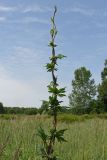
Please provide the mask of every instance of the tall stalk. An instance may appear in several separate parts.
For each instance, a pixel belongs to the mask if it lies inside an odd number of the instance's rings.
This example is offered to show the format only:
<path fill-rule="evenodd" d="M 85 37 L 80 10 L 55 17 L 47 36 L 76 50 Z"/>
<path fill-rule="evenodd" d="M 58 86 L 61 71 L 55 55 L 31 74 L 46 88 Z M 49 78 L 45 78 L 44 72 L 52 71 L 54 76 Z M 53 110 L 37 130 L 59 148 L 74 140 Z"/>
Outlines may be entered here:
<path fill-rule="evenodd" d="M 43 128 L 40 128 L 38 132 L 40 137 L 41 137 L 43 144 L 42 149 L 41 147 L 42 158 L 48 160 L 57 160 L 57 157 L 55 155 L 55 147 L 54 149 L 55 144 L 55 140 L 60 141 L 58 142 L 66 141 L 63 136 L 66 129 L 58 130 L 57 127 L 57 115 L 58 113 L 61 109 L 61 105 L 60 105 L 62 101 L 60 101 L 59 102 L 58 97 L 62 97 L 65 96 L 65 88 L 60 88 L 58 87 L 59 85 L 57 81 L 57 77 L 55 73 L 57 70 L 57 60 L 59 59 L 63 59 L 65 56 L 61 54 L 57 54 L 56 56 L 55 48 L 58 46 L 55 43 L 55 39 L 57 34 L 57 30 L 55 22 L 55 18 L 57 10 L 57 9 L 55 6 L 53 16 L 51 18 L 52 27 L 50 31 L 51 39 L 51 41 L 49 43 L 49 47 L 51 47 L 52 53 L 50 58 L 49 56 L 50 62 L 51 63 L 47 63 L 46 66 L 47 71 L 51 73 L 52 77 L 52 80 L 48 86 L 48 91 L 51 95 L 49 97 L 49 102 L 48 100 L 49 106 L 49 110 L 51 111 L 53 118 L 53 122 L 52 127 L 49 132 L 49 134 L 46 134 Z"/>

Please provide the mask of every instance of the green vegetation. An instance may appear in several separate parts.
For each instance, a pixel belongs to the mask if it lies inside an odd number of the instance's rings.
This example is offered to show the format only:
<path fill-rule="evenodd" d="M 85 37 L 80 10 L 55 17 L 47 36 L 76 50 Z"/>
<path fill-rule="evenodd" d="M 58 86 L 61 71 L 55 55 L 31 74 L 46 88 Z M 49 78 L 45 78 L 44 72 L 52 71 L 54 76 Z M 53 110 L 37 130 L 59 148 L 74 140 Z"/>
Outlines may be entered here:
<path fill-rule="evenodd" d="M 2 103 L 0 103 L 0 114 L 6 113 L 5 112 L 5 110 Z"/>
<path fill-rule="evenodd" d="M 106 151 L 107 145 L 107 114 L 106 116 L 102 115 L 100 118 L 95 116 L 88 118 L 86 114 L 86 119 L 82 120 L 75 121 L 71 123 L 66 121 L 65 122 L 61 120 L 58 121 L 58 128 L 63 129 L 61 128 L 65 128 L 69 129 L 65 132 L 65 138 L 69 141 L 66 143 L 57 143 L 56 141 L 55 153 L 61 157 L 61 160 L 93 160 L 106 160 L 107 158 L 107 149 Z M 42 160 L 41 155 L 38 154 L 39 152 L 41 141 L 37 134 L 37 129 L 38 131 L 39 126 L 41 126 L 46 129 L 46 132 L 48 132 L 48 128 L 50 128 L 51 124 L 51 117 L 45 116 L 35 115 L 37 116 L 16 116 L 15 119 L 6 120 L 2 118 L 0 118 L 0 159 L 3 160 L 19 160 Z M 61 115 L 59 116 L 67 117 L 67 115 Z M 80 118 L 83 116 L 75 116 Z M 69 115 L 70 118 L 73 115 Z"/>
<path fill-rule="evenodd" d="M 39 113 L 39 109 L 35 108 L 37 107 L 33 108 L 29 108 L 19 107 L 4 107 L 4 113 L 7 114 L 20 114 L 33 115 L 37 115 L 35 114 Z"/>
<path fill-rule="evenodd" d="M 69 96 L 69 98 L 70 106 L 72 107 L 72 111 L 75 113 L 81 114 L 82 113 L 89 113 L 90 111 L 90 104 L 94 98 L 96 94 L 96 88 L 95 84 L 94 79 L 91 79 L 92 74 L 91 73 L 91 72 L 84 67 L 82 67 L 80 68 L 75 70 L 74 74 L 76 79 L 72 80 L 72 88 L 73 86 L 72 92 Z"/>
<path fill-rule="evenodd" d="M 107 160 L 107 124 L 107 84 L 107 60 L 105 61 L 105 65 L 103 70 L 101 73 L 102 82 L 97 87 L 96 85 L 91 73 L 91 72 L 84 67 L 81 67 L 75 70 L 74 75 L 74 80 L 72 80 L 72 91 L 69 97 L 69 107 L 61 106 L 62 101 L 58 99 L 65 96 L 65 88 L 60 88 L 58 83 L 56 74 L 58 63 L 57 61 L 63 59 L 65 56 L 61 54 L 56 54 L 55 49 L 57 46 L 55 39 L 57 34 L 57 30 L 55 22 L 55 17 L 57 10 L 56 6 L 54 12 L 54 13 L 51 19 L 52 27 L 50 31 L 51 39 L 49 43 L 49 47 L 51 47 L 52 53 L 49 58 L 50 62 L 46 64 L 47 72 L 51 72 L 52 80 L 48 86 L 48 92 L 50 93 L 48 102 L 44 99 L 40 108 L 31 108 L 9 107 L 4 107 L 2 103 L 0 103 L 0 159 L 3 160 L 43 160 L 41 159 L 50 160 Z M 67 143 L 61 143 L 67 141 Z"/>
<path fill-rule="evenodd" d="M 48 111 L 49 109 L 49 111 L 53 117 L 52 123 L 50 127 L 50 129 L 48 133 L 45 131 L 47 130 L 40 126 L 39 131 L 38 129 L 38 134 L 40 137 L 42 141 L 42 144 L 40 148 L 41 152 L 41 155 L 43 159 L 50 160 L 55 160 L 59 159 L 56 153 L 55 152 L 55 147 L 56 141 L 61 143 L 66 141 L 64 138 L 64 131 L 65 133 L 66 129 L 57 129 L 57 122 L 58 112 L 61 111 L 61 102 L 63 101 L 59 101 L 58 97 L 64 97 L 65 95 L 65 88 L 59 88 L 59 85 L 57 80 L 57 76 L 55 73 L 57 70 L 58 63 L 57 61 L 64 58 L 65 56 L 61 54 L 56 54 L 55 49 L 57 46 L 55 43 L 55 39 L 57 34 L 57 30 L 55 22 L 55 18 L 57 10 L 56 6 L 54 9 L 54 13 L 52 17 L 51 18 L 52 27 L 50 31 L 51 39 L 51 40 L 49 43 L 49 47 L 51 47 L 52 53 L 50 58 L 49 56 L 50 62 L 46 64 L 47 73 L 48 72 L 50 72 L 52 76 L 52 80 L 48 86 L 48 91 L 50 94 L 48 102 L 46 101 L 43 103 L 41 108 L 43 108 Z"/>
<path fill-rule="evenodd" d="M 99 106 L 103 111 L 107 112 L 107 60 L 105 60 L 105 64 L 103 65 L 105 65 L 103 71 L 101 73 L 101 77 L 102 81 L 100 85 L 99 83 L 98 90 L 98 98 Z"/>
<path fill-rule="evenodd" d="M 84 67 L 81 67 L 75 70 L 74 75 L 74 80 L 72 80 L 72 91 L 70 95 L 69 96 L 69 107 L 71 108 L 70 111 L 75 114 L 81 114 L 98 113 L 98 114 L 101 113 L 107 112 L 107 60 L 105 60 L 104 68 L 102 72 L 101 73 L 101 77 L 102 81 L 101 84 L 100 84 L 96 86 L 95 83 L 94 79 L 91 78 L 92 76 L 91 72 Z"/>

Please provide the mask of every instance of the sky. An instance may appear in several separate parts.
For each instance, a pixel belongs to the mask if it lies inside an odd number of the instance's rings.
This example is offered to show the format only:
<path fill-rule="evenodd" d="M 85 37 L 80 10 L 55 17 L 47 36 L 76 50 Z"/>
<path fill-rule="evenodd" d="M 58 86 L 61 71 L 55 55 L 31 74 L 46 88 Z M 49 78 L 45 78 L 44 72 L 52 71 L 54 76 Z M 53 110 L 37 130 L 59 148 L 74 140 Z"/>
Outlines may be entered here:
<path fill-rule="evenodd" d="M 66 96 L 64 99 L 63 105 L 68 105 L 69 103 L 68 96 L 71 92 L 72 88 L 71 86 L 71 82 L 74 77 L 74 71 L 78 68 L 84 66 L 92 72 L 92 78 L 94 78 L 97 84 L 101 82 L 101 72 L 104 67 L 104 62 L 107 57 L 107 0 L 52 0 L 11 0 L 0 0 L 0 101 L 6 106 L 33 107 L 40 107 L 42 103 L 42 100 L 47 100 L 49 96 L 47 86 L 51 80 L 51 74 L 46 72 L 45 65 L 49 61 L 49 57 L 51 54 L 51 50 L 48 46 L 50 39 L 50 30 L 51 26 L 50 21 L 50 17 L 52 16 L 54 7 L 56 5 L 58 9 L 56 18 L 56 22 L 58 33 L 56 40 L 57 45 L 59 46 L 55 49 L 57 54 L 63 54 L 68 57 L 59 62 L 58 71 L 58 80 L 61 87 L 66 87 Z"/>

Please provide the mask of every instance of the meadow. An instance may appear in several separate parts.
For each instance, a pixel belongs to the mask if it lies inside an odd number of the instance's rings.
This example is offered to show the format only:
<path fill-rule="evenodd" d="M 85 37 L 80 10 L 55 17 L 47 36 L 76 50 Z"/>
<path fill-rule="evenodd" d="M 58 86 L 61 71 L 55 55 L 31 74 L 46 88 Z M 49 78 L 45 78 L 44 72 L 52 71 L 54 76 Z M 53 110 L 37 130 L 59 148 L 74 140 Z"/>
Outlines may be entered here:
<path fill-rule="evenodd" d="M 66 128 L 67 130 L 65 133 L 65 139 L 69 142 L 59 143 L 56 142 L 55 152 L 59 155 L 61 160 L 107 160 L 107 123 L 106 116 L 100 115 L 102 116 L 90 116 L 86 115 L 82 116 L 64 115 L 60 115 L 58 118 L 58 128 Z M 0 160 L 41 160 L 41 156 L 39 151 L 40 149 L 41 141 L 38 135 L 37 136 L 37 131 L 40 126 L 44 127 L 48 131 L 51 126 L 51 117 L 47 116 L 43 116 L 38 115 L 34 116 L 15 116 L 4 115 L 0 116 Z"/>

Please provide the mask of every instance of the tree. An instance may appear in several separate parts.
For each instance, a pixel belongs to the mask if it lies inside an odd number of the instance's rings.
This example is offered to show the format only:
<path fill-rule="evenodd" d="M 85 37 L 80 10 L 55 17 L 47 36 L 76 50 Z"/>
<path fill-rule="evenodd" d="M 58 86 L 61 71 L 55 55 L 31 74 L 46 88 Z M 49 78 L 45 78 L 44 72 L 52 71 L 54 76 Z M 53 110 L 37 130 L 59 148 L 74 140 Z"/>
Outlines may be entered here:
<path fill-rule="evenodd" d="M 106 59 L 104 64 L 104 68 L 102 72 L 101 73 L 101 79 L 102 81 L 100 85 L 99 83 L 98 90 L 98 101 L 100 105 L 100 107 L 102 111 L 106 111 L 107 113 L 107 59 Z"/>
<path fill-rule="evenodd" d="M 80 68 L 75 70 L 74 75 L 74 80 L 72 80 L 72 88 L 73 86 L 72 92 L 69 96 L 69 103 L 71 108 L 72 106 L 72 111 L 76 113 L 85 113 L 90 112 L 90 104 L 94 97 L 95 97 L 96 93 L 96 87 L 94 79 L 91 79 L 92 74 L 91 73 L 91 72 L 84 67 L 82 67 Z"/>
<path fill-rule="evenodd" d="M 5 112 L 5 110 L 3 106 L 3 103 L 0 102 L 0 114 L 4 114 Z"/>
<path fill-rule="evenodd" d="M 59 102 L 58 97 L 62 97 L 65 96 L 65 88 L 59 88 L 58 82 L 57 81 L 57 77 L 55 73 L 57 70 L 57 60 L 64 58 L 65 56 L 61 54 L 57 54 L 56 56 L 55 48 L 58 46 L 55 43 L 55 39 L 57 34 L 57 30 L 55 22 L 55 17 L 57 10 L 56 6 L 54 12 L 54 13 L 52 17 L 51 18 L 52 27 L 50 31 L 51 39 L 50 44 L 49 42 L 49 47 L 51 47 L 52 51 L 51 57 L 49 58 L 50 60 L 50 62 L 46 64 L 46 68 L 48 72 L 50 72 L 52 76 L 52 80 L 48 86 L 48 91 L 50 94 L 48 102 L 49 102 L 49 111 L 50 109 L 53 117 L 53 121 L 52 126 L 48 134 L 45 131 L 41 126 L 39 130 L 38 129 L 38 133 L 41 138 L 43 143 L 41 149 L 42 158 L 48 160 L 57 160 L 57 158 L 54 151 L 55 149 L 55 144 L 56 140 L 60 142 L 65 141 L 66 141 L 63 136 L 66 129 L 57 130 L 57 115 L 59 110 L 61 110 L 61 105 L 60 105 L 62 101 L 60 101 Z"/>

